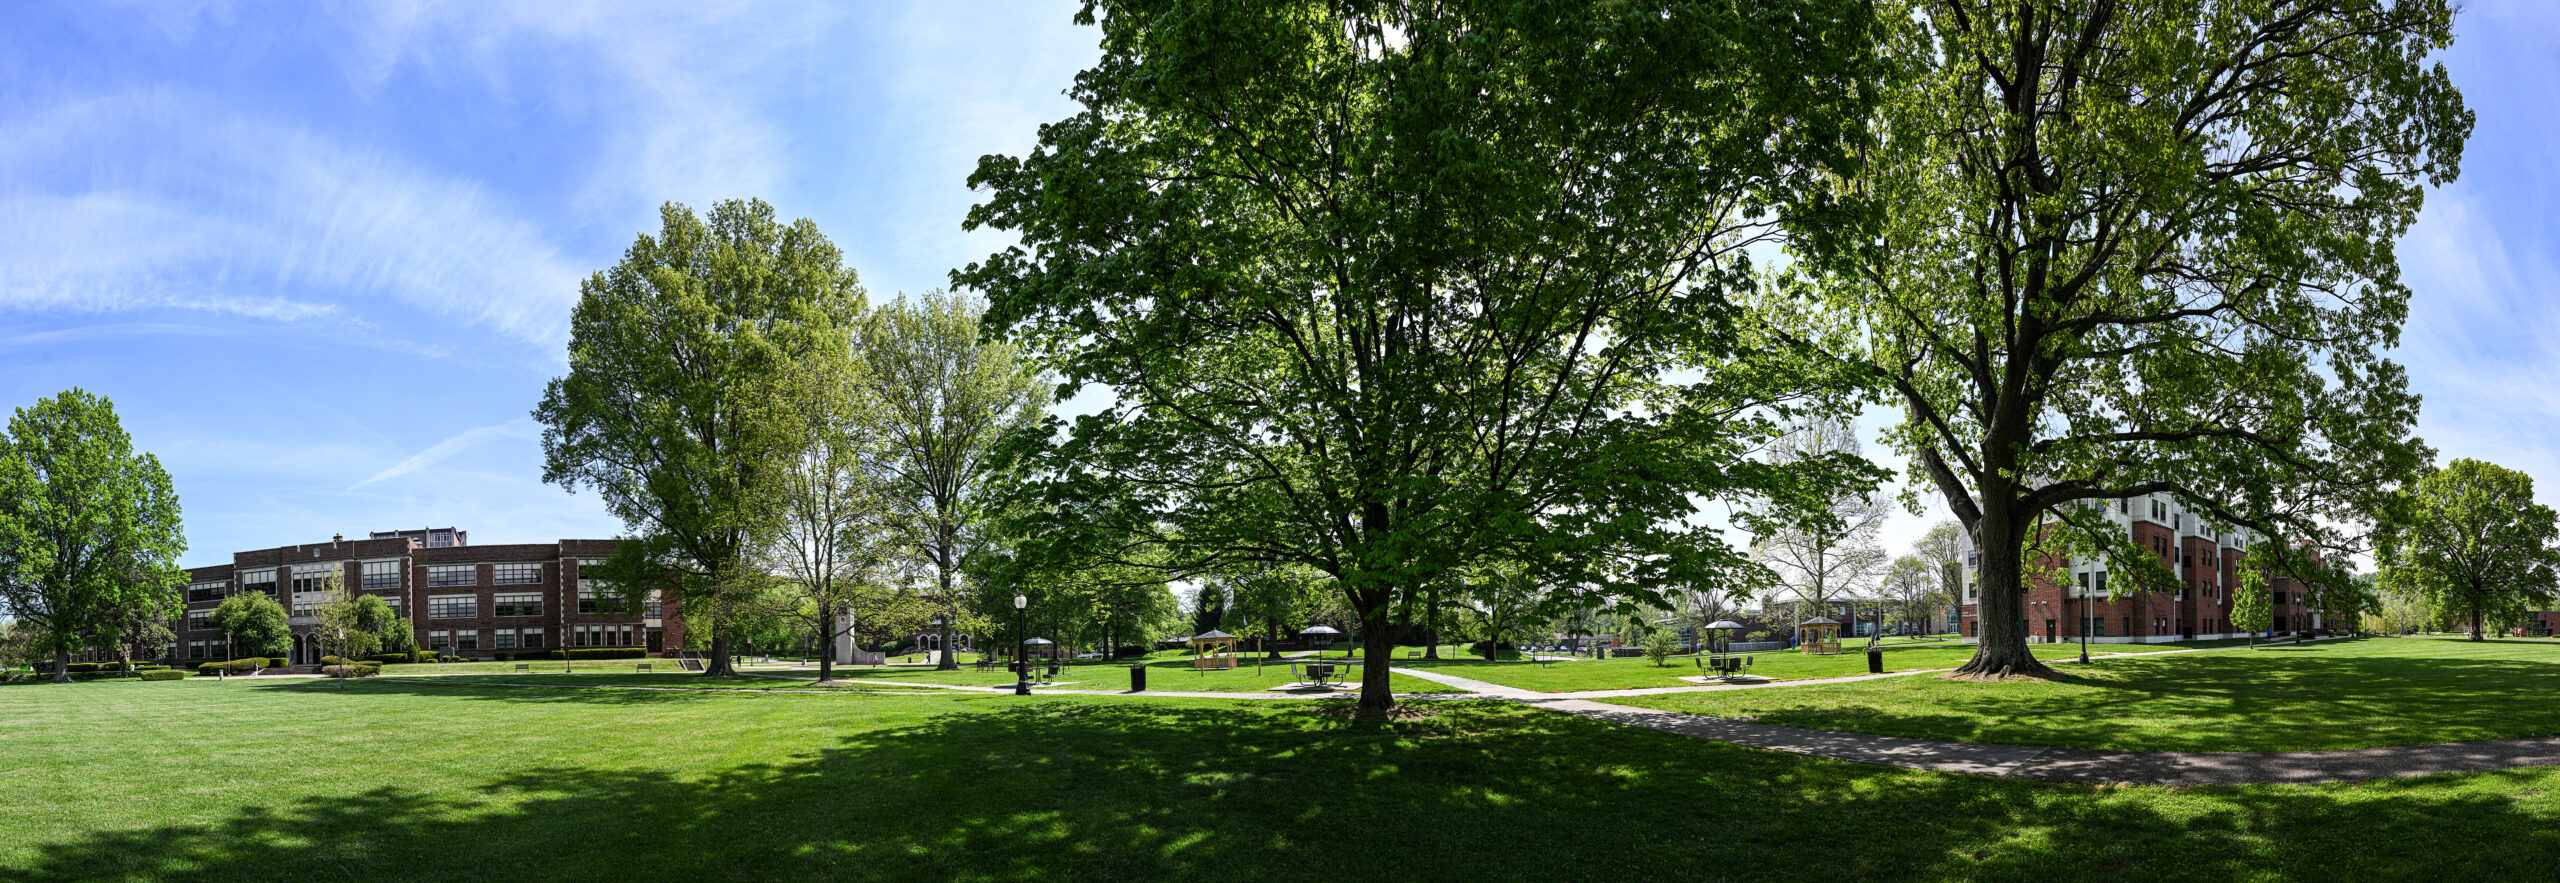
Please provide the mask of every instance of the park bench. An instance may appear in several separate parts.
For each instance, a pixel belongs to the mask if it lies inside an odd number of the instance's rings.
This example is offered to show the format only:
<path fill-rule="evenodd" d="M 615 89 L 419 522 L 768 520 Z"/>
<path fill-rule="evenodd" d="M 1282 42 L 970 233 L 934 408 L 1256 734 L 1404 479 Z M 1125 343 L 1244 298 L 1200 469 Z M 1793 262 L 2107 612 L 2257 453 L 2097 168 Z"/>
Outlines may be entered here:
<path fill-rule="evenodd" d="M 643 662 L 635 664 L 635 671 L 649 671 L 653 670 L 653 663 Z"/>
<path fill-rule="evenodd" d="M 514 671 L 530 671 L 530 664 L 519 663 L 514 666 Z"/>

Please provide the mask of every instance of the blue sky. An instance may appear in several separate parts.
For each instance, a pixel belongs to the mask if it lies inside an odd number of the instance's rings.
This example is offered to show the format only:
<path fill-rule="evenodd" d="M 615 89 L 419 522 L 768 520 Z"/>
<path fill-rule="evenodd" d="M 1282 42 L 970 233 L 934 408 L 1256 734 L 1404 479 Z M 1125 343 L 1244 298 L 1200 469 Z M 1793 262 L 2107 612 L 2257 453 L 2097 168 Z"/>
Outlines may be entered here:
<path fill-rule="evenodd" d="M 190 565 L 223 562 L 231 552 L 398 527 L 461 525 L 483 544 L 615 535 L 620 527 L 592 498 L 540 484 L 538 432 L 526 416 L 546 380 L 560 372 L 567 316 L 579 278 L 614 262 L 663 202 L 762 196 L 787 217 L 812 217 L 845 251 L 876 299 L 943 285 L 948 271 L 1005 244 L 1001 237 L 959 230 L 977 156 L 1027 151 L 1039 125 L 1072 112 L 1061 92 L 1094 56 L 1095 31 L 1071 26 L 1072 2 L 775 3 L 235 4 L 171 2 L 12 4 L 0 41 L 0 407 L 17 407 L 75 385 L 115 399 L 127 428 L 170 467 L 186 506 Z M 2547 158 L 2560 131 L 2560 6 L 2533 0 L 2481 0 L 2463 14 L 2447 64 L 2480 119 L 2459 182 L 2435 194 L 2401 251 L 2414 311 L 2399 354 L 2426 400 L 2421 433 L 2448 457 L 2479 457 L 2536 474 L 2545 502 L 2560 502 L 2560 462 L 2545 440 L 2560 424 L 2560 279 L 2553 263 L 2560 189 Z M 1886 531 L 1898 552 L 1927 520 L 1906 516 Z"/>

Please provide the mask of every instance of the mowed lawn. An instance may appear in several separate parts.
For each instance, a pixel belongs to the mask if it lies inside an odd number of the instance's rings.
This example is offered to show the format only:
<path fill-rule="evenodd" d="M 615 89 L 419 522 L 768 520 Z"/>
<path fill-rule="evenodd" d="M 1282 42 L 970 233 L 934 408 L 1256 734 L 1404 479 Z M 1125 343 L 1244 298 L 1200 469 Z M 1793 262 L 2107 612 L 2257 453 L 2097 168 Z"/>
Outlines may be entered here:
<path fill-rule="evenodd" d="M 1649 696 L 1610 700 L 1625 704 L 1802 727 L 1971 741 L 2075 747 L 2159 750 L 2323 750 L 2560 735 L 2560 644 L 2549 641 L 2367 638 L 2108 660 L 2061 667 L 2059 679 L 1989 683 L 1960 681 L 1932 675 L 1777 689 Z"/>
<path fill-rule="evenodd" d="M 1479 657 L 1433 660 L 1398 657 L 1396 666 L 1440 673 L 1518 688 L 1546 692 L 1697 686 L 1679 678 L 1705 674 L 1691 657 L 1672 657 L 1662 667 L 1645 658 L 1574 659 L 1540 663 L 1525 661 L 1487 661 Z M 1744 674 L 1772 680 L 1794 680 L 1838 677 L 1868 674 L 1863 646 L 1835 655 L 1812 655 L 1789 650 L 1750 653 L 1754 663 Z M 1887 672 L 1958 667 L 1973 656 L 1972 645 L 1934 645 L 1893 649 L 1889 644 L 1883 658 Z M 2040 659 L 2077 659 L 2077 645 L 2038 645 L 2032 649 Z M 2171 648 L 2166 645 L 2126 645 L 2124 649 L 2145 652 Z M 2091 655 L 2119 651 L 2108 645 L 2091 645 Z"/>
<path fill-rule="evenodd" d="M 2414 876 L 2537 879 L 2560 852 L 2560 773 L 2542 769 L 2349 786 L 2107 790 L 1886 769 L 1757 751 L 1495 702 L 1434 703 L 1435 717 L 1383 727 L 1322 713 L 1337 702 L 692 693 L 481 687 L 422 681 L 277 681 L 223 684 L 103 682 L 0 689 L 0 880 L 581 879 L 765 880 L 1306 879 L 2402 879 Z"/>

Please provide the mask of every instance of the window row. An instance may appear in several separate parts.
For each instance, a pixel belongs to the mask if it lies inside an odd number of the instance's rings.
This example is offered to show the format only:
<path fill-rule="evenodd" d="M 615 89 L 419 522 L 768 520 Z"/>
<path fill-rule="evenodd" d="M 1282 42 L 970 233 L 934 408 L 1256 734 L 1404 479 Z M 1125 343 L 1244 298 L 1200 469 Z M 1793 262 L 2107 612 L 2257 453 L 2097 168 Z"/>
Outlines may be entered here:
<path fill-rule="evenodd" d="M 544 629 L 537 627 L 481 630 L 471 629 L 445 630 L 430 630 L 427 634 L 426 648 L 442 652 L 492 650 L 541 649 L 547 647 Z M 482 632 L 487 632 L 485 643 Z"/>
<path fill-rule="evenodd" d="M 492 584 L 515 585 L 538 584 L 542 582 L 541 564 L 537 562 L 492 564 Z M 478 585 L 477 564 L 433 565 L 428 568 L 428 586 L 433 587 Z"/>
<path fill-rule="evenodd" d="M 643 633 L 638 627 L 627 624 L 579 624 L 574 627 L 574 647 L 613 647 L 638 646 Z"/>

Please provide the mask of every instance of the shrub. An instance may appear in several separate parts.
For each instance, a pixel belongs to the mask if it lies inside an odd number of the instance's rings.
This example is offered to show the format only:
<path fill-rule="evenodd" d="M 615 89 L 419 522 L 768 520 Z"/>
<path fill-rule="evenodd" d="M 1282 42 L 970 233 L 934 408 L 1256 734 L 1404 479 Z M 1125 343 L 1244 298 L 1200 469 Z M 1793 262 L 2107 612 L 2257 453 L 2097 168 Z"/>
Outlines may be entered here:
<path fill-rule="evenodd" d="M 181 680 L 188 677 L 188 672 L 162 668 L 140 673 L 140 679 L 146 681 L 160 681 Z"/>
<path fill-rule="evenodd" d="M 417 661 L 410 653 L 403 652 L 399 653 L 392 653 L 376 654 L 366 657 L 367 661 L 379 663 L 399 663 L 403 664 Z"/>
<path fill-rule="evenodd" d="M 266 667 L 281 668 L 289 667 L 291 663 L 288 657 L 268 657 L 265 659 Z"/>
<path fill-rule="evenodd" d="M 1487 641 L 1477 641 L 1467 647 L 1468 654 L 1481 657 L 1487 654 Z M 1509 653 L 1518 650 L 1512 641 L 1499 641 L 1494 650 L 1499 653 Z"/>
<path fill-rule="evenodd" d="M 197 669 L 201 674 L 210 675 L 225 668 L 234 673 L 250 673 L 267 666 L 263 665 L 273 660 L 265 658 L 254 657 L 227 661 L 208 661 L 198 664 Z"/>
<path fill-rule="evenodd" d="M 381 670 L 381 663 L 365 662 L 365 663 L 325 665 L 322 670 L 323 674 L 332 677 L 363 677 L 377 675 Z"/>
<path fill-rule="evenodd" d="M 336 665 L 343 665 L 350 664 L 352 661 L 346 658 L 334 655 L 324 655 L 321 659 L 323 666 Z"/>

